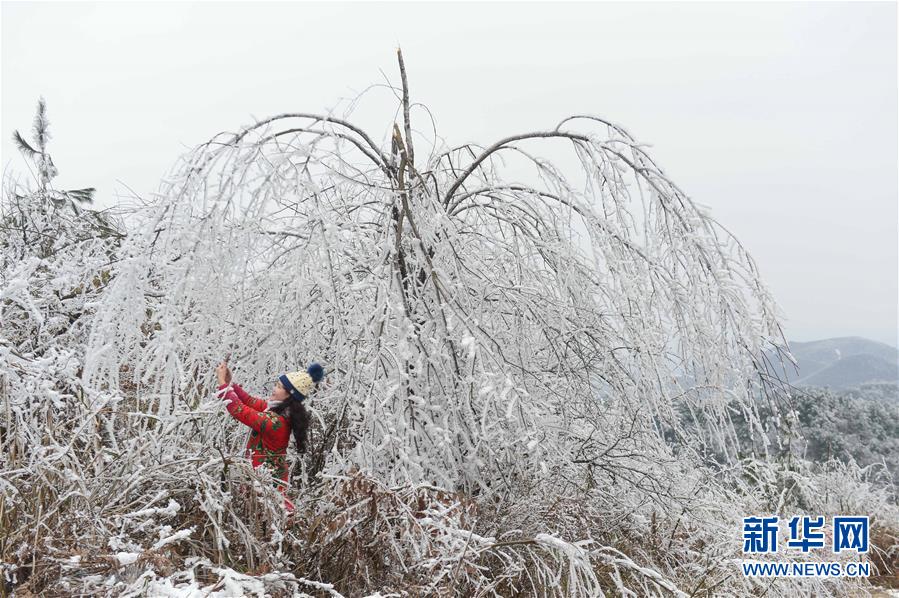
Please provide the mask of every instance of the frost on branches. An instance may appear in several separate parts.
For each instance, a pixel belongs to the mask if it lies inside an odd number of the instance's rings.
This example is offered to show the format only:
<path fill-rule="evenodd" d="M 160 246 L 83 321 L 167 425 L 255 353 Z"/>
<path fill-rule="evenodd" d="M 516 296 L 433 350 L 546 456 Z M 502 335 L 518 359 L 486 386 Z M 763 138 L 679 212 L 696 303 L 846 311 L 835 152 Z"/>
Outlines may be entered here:
<path fill-rule="evenodd" d="M 483 146 L 472 143 L 450 148 L 431 128 L 416 129 L 400 55 L 402 121 L 379 143 L 346 115 L 286 113 L 216 137 L 182 158 L 151 201 L 128 215 L 128 237 L 95 235 L 45 256 L 36 237 L 3 242 L 1 367 L 4 455 L 0 512 L 2 558 L 7 575 L 38 590 L 51 579 L 69 591 L 138 591 L 293 592 L 297 595 L 665 595 L 750 594 L 755 582 L 738 576 L 740 518 L 760 512 L 839 512 L 833 492 L 848 492 L 856 511 L 888 519 L 897 513 L 887 490 L 854 468 L 834 476 L 793 456 L 790 397 L 770 351 L 787 359 L 776 307 L 751 258 L 737 240 L 688 199 L 625 129 L 601 117 L 578 115 Z M 327 364 L 327 384 L 313 397 L 311 451 L 294 463 L 291 492 L 298 514 L 286 520 L 265 470 L 253 471 L 242 457 L 245 431 L 227 417 L 214 392 L 213 367 L 228 352 L 236 380 L 256 391 L 275 376 L 317 360 Z M 58 220 L 65 207 L 41 201 L 31 212 L 57 238 L 74 235 L 85 220 Z M 824 582 L 781 580 L 778 587 L 816 588 Z M 4 197 L 4 222 L 17 218 L 10 191 Z M 847 593 L 855 589 L 848 580 L 827 590 Z"/>

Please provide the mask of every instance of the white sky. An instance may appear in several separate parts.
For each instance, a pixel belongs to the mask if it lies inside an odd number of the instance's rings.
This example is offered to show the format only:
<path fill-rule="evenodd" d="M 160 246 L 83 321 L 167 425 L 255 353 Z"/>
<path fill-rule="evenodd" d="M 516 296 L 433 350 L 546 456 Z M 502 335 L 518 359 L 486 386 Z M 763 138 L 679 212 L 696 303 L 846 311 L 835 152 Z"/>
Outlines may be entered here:
<path fill-rule="evenodd" d="M 100 205 L 110 205 L 130 187 L 146 196 L 186 148 L 265 116 L 287 111 L 322 111 L 384 79 L 381 70 L 397 83 L 395 47 L 402 47 L 414 100 L 427 104 L 448 144 L 476 141 L 486 145 L 509 134 L 552 127 L 567 114 L 596 113 L 624 125 L 651 150 L 668 175 L 748 247 L 787 317 L 784 328 L 790 341 L 857 335 L 896 345 L 899 302 L 897 130 L 897 11 L 895 3 L 521 4 L 99 3 L 2 3 L 2 163 L 5 168 L 25 172 L 25 165 L 10 141 L 13 128 L 29 133 L 38 95 L 46 97 L 60 188 L 97 186 Z M 393 123 L 393 110 L 367 111 L 355 118 L 379 140 Z M 420 111 L 418 129 L 431 126 Z"/>

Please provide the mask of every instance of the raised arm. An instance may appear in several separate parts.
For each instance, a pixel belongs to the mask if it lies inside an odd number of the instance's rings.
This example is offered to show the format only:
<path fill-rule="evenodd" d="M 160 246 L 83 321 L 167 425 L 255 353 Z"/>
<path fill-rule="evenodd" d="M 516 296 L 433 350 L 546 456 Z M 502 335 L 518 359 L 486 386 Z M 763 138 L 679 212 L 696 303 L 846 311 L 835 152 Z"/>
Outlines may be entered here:
<path fill-rule="evenodd" d="M 216 368 L 216 374 L 219 385 L 219 390 L 223 389 L 226 385 L 231 384 L 238 399 L 243 403 L 260 412 L 265 411 L 268 405 L 265 400 L 249 395 L 240 385 L 233 383 L 231 371 L 229 369 L 226 357 Z"/>
<path fill-rule="evenodd" d="M 232 387 L 239 400 L 248 406 L 258 411 L 265 411 L 268 405 L 264 399 L 252 396 L 248 393 L 238 384 L 232 382 Z"/>
<path fill-rule="evenodd" d="M 276 413 L 258 410 L 240 400 L 238 395 L 234 388 L 227 385 L 221 385 L 219 388 L 220 393 L 227 402 L 226 408 L 231 416 L 261 434 L 267 431 L 277 429 L 285 424 L 284 418 Z"/>

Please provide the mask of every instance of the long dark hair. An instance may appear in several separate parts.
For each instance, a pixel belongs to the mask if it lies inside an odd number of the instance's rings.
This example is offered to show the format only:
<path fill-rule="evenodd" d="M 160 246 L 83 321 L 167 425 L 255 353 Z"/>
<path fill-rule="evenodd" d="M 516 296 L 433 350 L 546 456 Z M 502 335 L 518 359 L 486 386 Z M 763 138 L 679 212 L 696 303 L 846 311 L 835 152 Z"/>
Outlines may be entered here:
<path fill-rule="evenodd" d="M 310 414 L 301 401 L 290 397 L 278 405 L 270 410 L 279 415 L 285 416 L 289 421 L 293 434 L 296 443 L 297 449 L 300 453 L 305 453 L 307 447 L 308 431 L 310 420 Z"/>
<path fill-rule="evenodd" d="M 289 385 L 288 392 L 288 398 L 279 405 L 270 410 L 284 417 L 285 412 L 291 426 L 298 450 L 301 454 L 306 452 L 309 426 L 310 422 L 310 414 L 302 402 L 307 398 L 291 385 L 288 377 L 281 376 L 282 384 Z M 310 394 L 314 393 L 324 376 L 324 368 L 318 363 L 313 363 L 305 370 L 314 383 Z"/>

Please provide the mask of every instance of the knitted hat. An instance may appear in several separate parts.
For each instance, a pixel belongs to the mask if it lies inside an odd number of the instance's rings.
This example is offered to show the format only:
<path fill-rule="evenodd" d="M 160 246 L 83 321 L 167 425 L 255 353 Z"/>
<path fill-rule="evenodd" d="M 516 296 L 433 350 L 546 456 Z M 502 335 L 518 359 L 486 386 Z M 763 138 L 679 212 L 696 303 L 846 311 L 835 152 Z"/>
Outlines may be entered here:
<path fill-rule="evenodd" d="M 316 384 L 322 379 L 324 372 L 322 366 L 317 363 L 313 363 L 308 367 L 306 371 L 300 371 L 284 374 L 279 377 L 279 381 L 289 393 L 292 398 L 301 401 L 307 397 L 314 389 Z"/>

